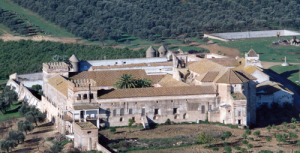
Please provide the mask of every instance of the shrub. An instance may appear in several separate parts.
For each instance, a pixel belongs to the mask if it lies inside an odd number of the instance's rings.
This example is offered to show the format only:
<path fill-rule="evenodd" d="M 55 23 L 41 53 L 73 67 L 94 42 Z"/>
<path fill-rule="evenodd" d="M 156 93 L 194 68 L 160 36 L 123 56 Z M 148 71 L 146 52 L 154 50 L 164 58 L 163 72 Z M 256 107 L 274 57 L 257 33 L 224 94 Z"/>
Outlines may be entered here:
<path fill-rule="evenodd" d="M 242 140 L 242 144 L 248 144 L 248 141 L 246 140 Z"/>
<path fill-rule="evenodd" d="M 275 124 L 273 124 L 272 127 L 274 130 L 276 128 Z"/>
<path fill-rule="evenodd" d="M 228 142 L 224 142 L 223 144 L 224 146 L 228 146 Z"/>
<path fill-rule="evenodd" d="M 247 136 L 245 132 L 242 136 L 242 138 L 247 139 Z"/>
<path fill-rule="evenodd" d="M 291 125 L 290 127 L 291 129 L 295 129 L 297 127 L 295 125 Z"/>
<path fill-rule="evenodd" d="M 232 150 L 230 146 L 225 146 L 224 149 L 227 153 L 230 153 Z"/>
<path fill-rule="evenodd" d="M 237 146 L 234 148 L 237 150 L 241 150 L 241 147 Z"/>
<path fill-rule="evenodd" d="M 165 121 L 165 123 L 163 124 L 170 125 L 171 123 L 171 122 L 169 118 Z"/>
<path fill-rule="evenodd" d="M 270 134 L 271 127 L 270 124 L 266 129 L 267 129 Z"/>
<path fill-rule="evenodd" d="M 276 153 L 284 153 L 282 152 L 284 151 L 280 150 Z"/>
<path fill-rule="evenodd" d="M 291 123 L 296 123 L 296 118 L 292 117 L 294 118 L 291 118 Z"/>
<path fill-rule="evenodd" d="M 280 129 L 277 125 L 276 130 L 278 131 Z"/>
<path fill-rule="evenodd" d="M 287 129 L 285 128 L 282 130 L 285 132 L 287 132 Z"/>
<path fill-rule="evenodd" d="M 244 132 L 248 135 L 251 135 L 251 130 L 248 129 Z"/>
<path fill-rule="evenodd" d="M 116 128 L 115 127 L 111 127 L 110 130 L 111 133 L 115 133 L 116 132 Z"/>
<path fill-rule="evenodd" d="M 286 123 L 288 122 L 284 122 L 280 125 L 284 125 L 286 128 L 288 124 Z"/>
<path fill-rule="evenodd" d="M 197 137 L 197 142 L 203 144 L 209 143 L 213 141 L 214 141 L 214 137 L 210 134 L 203 132 L 201 132 Z"/>
<path fill-rule="evenodd" d="M 249 137 L 248 139 L 252 141 L 254 140 L 253 137 Z"/>
<path fill-rule="evenodd" d="M 267 137 L 266 140 L 267 141 L 269 142 L 273 139 L 271 137 Z"/>
<path fill-rule="evenodd" d="M 213 147 L 212 150 L 215 151 L 219 151 L 219 148 L 217 147 Z"/>
<path fill-rule="evenodd" d="M 241 152 L 246 153 L 247 151 L 247 149 L 245 148 L 241 148 Z"/>
<path fill-rule="evenodd" d="M 256 137 L 260 136 L 260 131 L 258 130 L 254 132 L 253 131 L 253 135 L 258 136 Z"/>
<path fill-rule="evenodd" d="M 254 147 L 253 146 L 252 144 L 248 144 L 247 146 L 249 149 Z"/>

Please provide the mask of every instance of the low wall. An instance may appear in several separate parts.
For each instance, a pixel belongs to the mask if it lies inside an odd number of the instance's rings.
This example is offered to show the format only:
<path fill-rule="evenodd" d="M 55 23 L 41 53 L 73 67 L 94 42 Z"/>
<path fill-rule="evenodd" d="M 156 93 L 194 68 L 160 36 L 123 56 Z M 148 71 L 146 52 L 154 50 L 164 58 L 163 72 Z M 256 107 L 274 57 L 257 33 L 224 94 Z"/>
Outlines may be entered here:
<path fill-rule="evenodd" d="M 7 82 L 7 86 L 9 86 L 14 87 L 16 92 L 17 92 L 18 96 L 18 100 L 22 100 L 29 103 L 29 105 L 33 105 L 37 107 L 39 109 L 41 109 L 41 101 L 32 94 L 23 84 L 16 81 L 12 79 L 11 79 Z"/>
<path fill-rule="evenodd" d="M 102 151 L 104 153 L 112 153 L 110 151 L 101 145 L 102 144 L 97 143 L 97 149 L 98 151 Z"/>
<path fill-rule="evenodd" d="M 202 37 L 207 38 L 209 38 L 218 40 L 225 41 L 225 42 L 230 40 L 225 39 L 215 36 L 207 34 L 203 34 L 205 35 Z"/>

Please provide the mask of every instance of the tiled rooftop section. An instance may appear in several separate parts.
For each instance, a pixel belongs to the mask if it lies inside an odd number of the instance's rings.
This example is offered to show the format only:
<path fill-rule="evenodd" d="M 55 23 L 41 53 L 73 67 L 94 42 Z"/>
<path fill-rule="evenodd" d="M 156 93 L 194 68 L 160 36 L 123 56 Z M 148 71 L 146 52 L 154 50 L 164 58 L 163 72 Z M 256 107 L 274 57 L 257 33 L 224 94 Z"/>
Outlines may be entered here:
<path fill-rule="evenodd" d="M 210 58 L 212 59 L 207 59 L 213 62 L 217 63 L 224 66 L 233 67 L 239 66 L 240 64 L 238 60 L 233 58 Z"/>
<path fill-rule="evenodd" d="M 78 106 L 74 106 L 74 110 L 79 110 L 92 109 L 99 109 L 99 107 L 88 105 L 82 105 Z"/>
<path fill-rule="evenodd" d="M 211 71 L 207 72 L 207 73 L 201 81 L 202 82 L 213 82 L 213 81 L 219 73 L 220 72 L 214 71 Z"/>
<path fill-rule="evenodd" d="M 285 90 L 291 93 L 292 94 L 294 93 L 288 89 L 281 84 L 276 82 L 270 81 L 266 81 L 262 83 L 261 83 L 256 86 L 257 90 L 257 93 L 272 94 L 280 90 Z"/>
<path fill-rule="evenodd" d="M 68 85 L 67 80 L 63 77 L 59 75 L 56 75 L 54 76 L 48 80 L 48 84 L 49 84 L 60 92 L 67 97 L 68 93 Z"/>
<path fill-rule="evenodd" d="M 258 54 L 252 49 L 251 48 L 247 54 L 248 54 L 248 57 L 258 57 Z"/>
<path fill-rule="evenodd" d="M 84 130 L 91 129 L 97 129 L 97 127 L 93 124 L 90 122 L 75 122 L 75 125 L 79 127 Z"/>
<path fill-rule="evenodd" d="M 216 92 L 212 86 L 183 86 L 181 87 L 170 87 L 142 88 L 121 89 L 113 90 L 97 98 L 103 99 L 118 98 L 123 98 L 142 97 L 148 97 L 167 96 L 174 96 L 195 95 L 212 94 L 216 94 Z"/>
<path fill-rule="evenodd" d="M 163 87 L 170 87 L 185 86 L 189 86 L 189 85 L 183 82 L 179 81 L 177 81 L 177 80 L 173 78 L 173 75 L 167 74 L 164 78 L 159 81 L 159 85 L 161 85 Z"/>
<path fill-rule="evenodd" d="M 145 70 L 137 69 L 133 69 L 135 70 L 117 70 L 99 71 L 84 71 L 79 73 L 72 76 L 70 77 L 75 80 L 88 79 L 92 79 L 97 82 L 96 83 L 97 86 L 113 86 L 116 81 L 124 74 L 131 74 L 137 79 L 142 79 L 144 78 L 149 79 L 154 83 L 155 83 L 161 79 L 165 75 L 152 75 L 154 76 L 148 75 L 146 74 Z"/>
<path fill-rule="evenodd" d="M 250 74 L 251 74 L 257 70 L 262 71 L 264 71 L 262 69 L 256 66 L 250 65 L 248 66 L 245 68 L 244 67 L 244 71 Z"/>
<path fill-rule="evenodd" d="M 235 93 L 232 93 L 231 95 L 234 100 L 245 100 L 246 99 L 245 95 L 239 92 Z"/>

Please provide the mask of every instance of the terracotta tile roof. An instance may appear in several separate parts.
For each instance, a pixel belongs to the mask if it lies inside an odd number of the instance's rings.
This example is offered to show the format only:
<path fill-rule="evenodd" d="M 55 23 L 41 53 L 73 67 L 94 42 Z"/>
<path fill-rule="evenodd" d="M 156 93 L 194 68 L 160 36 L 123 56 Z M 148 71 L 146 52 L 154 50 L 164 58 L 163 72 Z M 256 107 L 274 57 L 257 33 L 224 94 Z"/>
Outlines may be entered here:
<path fill-rule="evenodd" d="M 276 82 L 270 81 L 266 81 L 264 82 L 263 82 L 259 84 L 256 86 L 257 90 L 257 93 L 268 94 L 272 94 L 280 90 L 284 90 L 290 92 L 291 94 L 295 94 L 287 88 L 285 87 L 281 84 Z"/>
<path fill-rule="evenodd" d="M 166 76 L 164 75 L 147 75 L 147 79 L 151 80 L 153 84 L 156 84 L 160 81 Z"/>
<path fill-rule="evenodd" d="M 54 76 L 49 79 L 48 80 L 48 84 L 49 84 L 56 89 L 61 93 L 67 97 L 68 93 L 68 85 L 67 80 L 63 77 L 59 75 L 56 75 Z"/>
<path fill-rule="evenodd" d="M 179 81 L 177 81 L 177 80 L 173 78 L 173 75 L 167 74 L 164 78 L 160 80 L 158 84 L 162 86 L 163 87 L 169 87 L 184 86 L 189 86 L 189 85 L 183 82 Z"/>
<path fill-rule="evenodd" d="M 113 86 L 116 81 L 124 74 L 131 74 L 137 79 L 141 79 L 145 78 L 150 79 L 153 83 L 157 82 L 161 77 L 162 79 L 164 75 L 152 75 L 154 76 L 148 75 L 146 74 L 145 70 L 139 69 L 136 69 L 132 70 L 117 70 L 99 71 L 84 71 L 79 73 L 72 76 L 70 77 L 75 80 L 86 79 L 94 79 L 92 80 L 96 81 L 96 86 Z"/>
<path fill-rule="evenodd" d="M 133 67 L 139 67 L 154 66 L 171 66 L 174 64 L 171 62 L 164 62 L 162 63 L 147 63 L 131 64 L 118 65 L 102 66 L 94 66 L 90 67 L 94 70 L 99 69 L 109 69 L 118 68 Z"/>
<path fill-rule="evenodd" d="M 214 62 L 210 61 L 206 59 L 202 59 L 204 60 L 198 61 L 189 65 L 188 68 L 189 70 L 201 75 L 203 75 L 207 73 L 209 71 L 220 71 L 224 68 L 227 68 L 223 66 Z"/>
<path fill-rule="evenodd" d="M 233 67 L 239 66 L 240 64 L 238 60 L 233 58 L 210 58 L 212 59 L 207 59 L 209 60 L 224 66 Z"/>
<path fill-rule="evenodd" d="M 238 60 L 240 64 L 241 63 L 242 64 L 236 67 L 232 69 L 234 70 L 243 70 L 245 67 L 245 59 L 243 58 L 239 58 Z"/>
<path fill-rule="evenodd" d="M 74 124 L 82 129 L 86 130 L 87 129 L 98 129 L 95 125 L 90 122 L 74 122 Z"/>
<path fill-rule="evenodd" d="M 244 71 L 250 74 L 251 74 L 257 70 L 262 71 L 264 71 L 262 69 L 256 66 L 250 65 L 248 66 L 245 68 L 244 67 Z"/>
<path fill-rule="evenodd" d="M 99 109 L 99 107 L 88 105 L 82 105 L 78 106 L 74 106 L 74 110 L 78 110 L 91 109 Z"/>
<path fill-rule="evenodd" d="M 238 71 L 233 71 L 236 73 L 238 77 L 242 79 L 242 77 L 247 79 L 248 80 L 256 80 L 257 78 L 248 73 L 243 70 L 238 70 L 240 71 L 236 70 Z"/>
<path fill-rule="evenodd" d="M 219 77 L 221 78 L 217 80 L 217 83 L 221 83 L 232 84 L 240 84 L 244 82 L 235 74 L 233 70 L 229 69 L 231 70 L 229 70 L 225 73 L 224 73 L 222 77 Z"/>
<path fill-rule="evenodd" d="M 258 57 L 258 54 L 252 49 L 251 48 L 247 54 L 248 54 L 248 57 Z"/>
<path fill-rule="evenodd" d="M 119 89 L 113 90 L 99 97 L 101 99 L 119 98 L 123 98 L 142 97 L 150 97 L 165 96 L 192 95 L 212 94 L 216 94 L 213 87 L 211 86 L 182 86 L 180 87 L 161 87 L 143 88 L 139 88 L 123 89 Z"/>
<path fill-rule="evenodd" d="M 219 73 L 220 72 L 214 71 L 211 71 L 207 72 L 207 73 L 201 81 L 202 82 L 213 82 L 213 81 Z"/>

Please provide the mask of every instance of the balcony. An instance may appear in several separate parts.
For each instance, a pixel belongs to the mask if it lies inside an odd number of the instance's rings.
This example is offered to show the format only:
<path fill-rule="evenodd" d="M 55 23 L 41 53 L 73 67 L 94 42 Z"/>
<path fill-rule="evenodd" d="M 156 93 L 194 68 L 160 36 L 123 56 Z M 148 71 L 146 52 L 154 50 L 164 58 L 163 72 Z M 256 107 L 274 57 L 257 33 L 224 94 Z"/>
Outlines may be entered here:
<path fill-rule="evenodd" d="M 86 116 L 86 120 L 97 120 L 98 119 L 98 115 L 91 114 L 93 115 L 89 116 Z"/>

